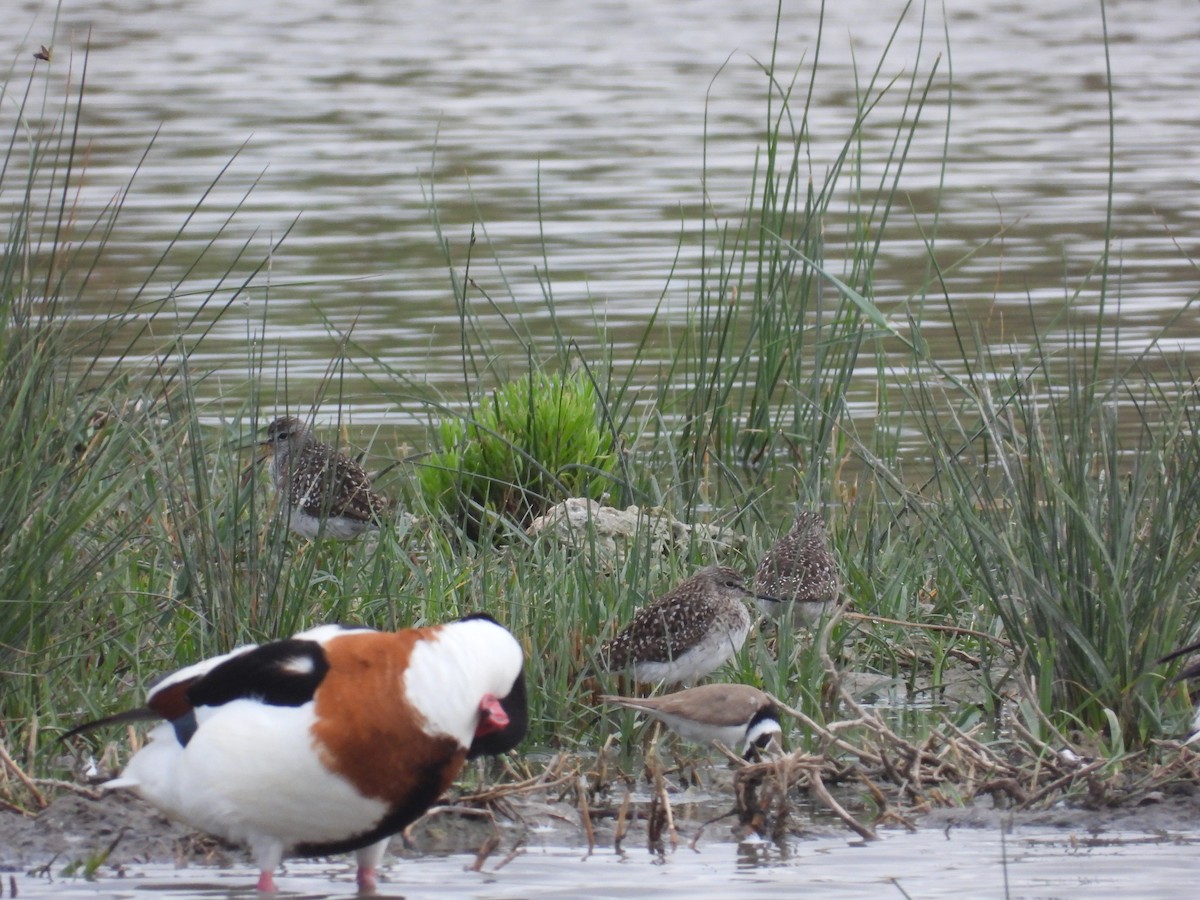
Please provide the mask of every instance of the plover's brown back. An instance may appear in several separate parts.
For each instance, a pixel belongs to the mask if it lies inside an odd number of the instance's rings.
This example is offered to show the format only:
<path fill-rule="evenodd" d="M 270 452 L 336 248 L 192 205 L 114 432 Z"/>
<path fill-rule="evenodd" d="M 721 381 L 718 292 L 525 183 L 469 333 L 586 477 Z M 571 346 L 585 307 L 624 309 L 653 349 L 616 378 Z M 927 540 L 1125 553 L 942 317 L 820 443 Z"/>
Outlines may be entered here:
<path fill-rule="evenodd" d="M 719 742 L 736 751 L 745 746 L 761 749 L 782 733 L 778 710 L 768 695 L 750 685 L 718 683 L 702 685 L 658 697 L 638 698 L 606 695 L 599 697 L 602 701 L 646 713 L 686 739 L 701 743 Z"/>

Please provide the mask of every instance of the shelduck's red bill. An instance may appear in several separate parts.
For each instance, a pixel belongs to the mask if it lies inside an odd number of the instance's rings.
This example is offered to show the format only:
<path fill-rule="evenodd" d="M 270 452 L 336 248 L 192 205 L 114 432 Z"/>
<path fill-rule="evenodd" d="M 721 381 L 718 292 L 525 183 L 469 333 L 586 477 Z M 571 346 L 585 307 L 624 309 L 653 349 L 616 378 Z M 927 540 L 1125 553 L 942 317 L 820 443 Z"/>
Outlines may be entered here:
<path fill-rule="evenodd" d="M 505 728 L 511 723 L 509 717 L 499 701 L 493 694 L 486 694 L 480 702 L 481 719 L 474 736 L 478 738 Z"/>

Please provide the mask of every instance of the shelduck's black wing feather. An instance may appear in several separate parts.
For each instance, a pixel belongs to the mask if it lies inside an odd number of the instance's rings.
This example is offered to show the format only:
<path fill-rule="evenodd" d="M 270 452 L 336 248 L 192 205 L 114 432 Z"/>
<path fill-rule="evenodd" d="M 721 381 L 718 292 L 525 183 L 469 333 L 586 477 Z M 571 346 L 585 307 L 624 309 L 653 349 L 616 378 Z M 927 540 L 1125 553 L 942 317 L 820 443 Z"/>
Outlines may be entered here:
<path fill-rule="evenodd" d="M 299 706 L 312 700 L 316 690 L 328 671 L 329 665 L 321 644 L 313 640 L 289 638 L 260 646 L 222 662 L 186 687 L 186 697 L 192 707 L 221 705 L 240 699 L 250 699 L 274 706 Z"/>
<path fill-rule="evenodd" d="M 195 708 L 200 706 L 215 707 L 240 699 L 250 699 L 276 706 L 299 706 L 310 701 L 329 668 L 322 646 L 317 640 L 296 637 L 263 645 L 239 648 L 221 657 L 200 662 L 165 676 L 149 691 L 146 706 L 82 724 L 64 734 L 62 740 L 104 726 L 162 717 L 173 724 L 180 743 L 186 745 L 197 728 Z"/>

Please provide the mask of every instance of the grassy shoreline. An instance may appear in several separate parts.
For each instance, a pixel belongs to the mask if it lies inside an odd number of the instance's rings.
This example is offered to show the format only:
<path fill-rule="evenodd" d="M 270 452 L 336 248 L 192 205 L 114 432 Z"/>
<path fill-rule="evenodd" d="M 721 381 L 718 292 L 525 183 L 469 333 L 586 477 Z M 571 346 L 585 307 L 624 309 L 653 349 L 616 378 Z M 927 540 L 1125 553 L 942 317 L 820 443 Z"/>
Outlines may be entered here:
<path fill-rule="evenodd" d="M 742 540 L 720 560 L 747 571 L 783 528 L 792 502 L 826 510 L 848 590 L 859 612 L 908 625 L 842 621 L 820 643 L 757 631 L 723 675 L 763 686 L 806 715 L 793 745 L 837 755 L 829 732 L 855 698 L 830 699 L 835 670 L 874 672 L 898 685 L 942 685 L 950 668 L 975 680 L 974 701 L 942 710 L 956 730 L 984 729 L 997 745 L 1023 741 L 1033 766 L 1058 739 L 1107 760 L 1113 774 L 1181 728 L 1189 713 L 1182 690 L 1167 691 L 1153 661 L 1200 630 L 1200 443 L 1194 423 L 1195 377 L 1153 344 L 1132 363 L 1106 353 L 1120 339 L 1119 274 L 1105 252 L 1082 283 L 1067 285 L 1055 345 L 995 346 L 957 313 L 941 279 L 957 263 L 938 263 L 936 210 L 922 265 L 929 271 L 921 293 L 886 309 L 874 295 L 872 267 L 898 203 L 898 177 L 941 75 L 937 65 L 903 83 L 883 83 L 881 63 L 859 87 L 858 113 L 836 160 L 808 159 L 806 72 L 765 72 L 764 142 L 741 222 L 713 224 L 689 320 L 664 360 L 650 352 L 653 316 L 632 366 L 584 353 L 564 335 L 537 341 L 519 320 L 504 323 L 525 338 L 529 372 L 582 373 L 597 396 L 597 422 L 620 450 L 609 494 L 615 505 L 660 506 L 684 522 L 716 521 Z M 287 535 L 239 443 L 298 398 L 288 396 L 282 364 L 248 352 L 254 395 L 272 400 L 223 411 L 221 427 L 204 426 L 195 387 L 210 375 L 192 363 L 206 332 L 269 262 L 233 258 L 152 365 L 131 358 L 135 335 L 172 299 L 147 297 L 153 272 L 102 321 L 82 329 L 73 316 L 120 215 L 120 199 L 97 222 L 79 224 L 70 205 L 82 162 L 77 143 L 82 81 L 49 128 L 32 128 L 44 73 L 37 68 L 26 84 L 10 75 L 4 92 L 22 96 L 0 179 L 0 195 L 17 211 L 7 235 L 0 291 L 3 337 L 0 491 L 7 508 L 0 526 L 0 740 L 23 772 L 65 778 L 55 735 L 81 720 L 131 705 L 153 675 L 245 642 L 267 640 L 334 618 L 388 628 L 444 620 L 485 607 L 521 637 L 531 662 L 533 748 L 591 752 L 617 732 L 626 752 L 636 744 L 632 718 L 597 710 L 592 697 L 617 684 L 586 675 L 593 651 L 642 604 L 713 558 L 703 541 L 684 542 L 663 556 L 647 529 L 607 578 L 587 536 L 575 548 L 533 539 L 501 516 L 481 537 L 466 534 L 418 489 L 415 462 L 390 470 L 379 485 L 421 523 L 348 546 L 306 545 Z M 496 312 L 456 268 L 431 196 L 436 234 L 443 244 L 461 314 L 465 408 L 426 396 L 432 428 L 450 416 L 478 422 L 477 404 L 506 372 L 490 350 L 480 311 Z M 903 91 L 904 112 L 887 160 L 864 160 L 860 135 L 882 94 Z M 957 358 L 936 358 L 922 337 L 921 309 L 944 304 L 956 329 Z M 823 234 L 835 203 L 849 231 L 846 259 L 827 259 Z M 877 405 L 869 426 L 849 414 L 848 392 L 871 378 Z M 411 377 L 376 358 L 383 397 L 411 397 Z M 5 775 L 0 798 L 24 806 L 25 786 Z M 924 450 L 919 483 L 908 476 L 913 435 Z M 903 372 L 885 361 L 884 347 L 907 354 Z M 1086 290 L 1099 293 L 1085 317 L 1076 306 Z M 864 185 L 864 170 L 883 162 L 884 176 Z M 342 366 L 360 349 L 347 338 Z M 919 731 L 948 727 L 932 718 Z"/>

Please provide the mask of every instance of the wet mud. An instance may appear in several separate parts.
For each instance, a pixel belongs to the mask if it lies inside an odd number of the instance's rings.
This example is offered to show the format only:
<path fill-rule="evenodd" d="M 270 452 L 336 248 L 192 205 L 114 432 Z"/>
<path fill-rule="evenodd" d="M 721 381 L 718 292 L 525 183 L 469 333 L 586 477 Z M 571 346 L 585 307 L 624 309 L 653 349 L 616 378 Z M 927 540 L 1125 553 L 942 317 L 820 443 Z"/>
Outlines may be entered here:
<path fill-rule="evenodd" d="M 247 851 L 177 824 L 129 792 L 113 791 L 94 798 L 71 794 L 61 795 L 34 817 L 0 810 L 0 872 L 77 871 L 91 864 L 100 874 L 118 875 L 144 864 L 228 866 L 249 864 Z M 450 805 L 438 808 L 414 825 L 407 835 L 394 837 L 389 853 L 396 858 L 469 853 L 491 866 L 522 846 L 585 847 L 654 850 L 651 796 L 634 791 L 622 814 L 623 791 L 589 807 L 587 824 L 574 797 L 524 796 L 506 798 L 488 810 Z M 984 798 L 965 806 L 934 809 L 914 820 L 918 829 L 947 832 L 958 829 L 1003 829 L 1026 826 L 1094 834 L 1107 832 L 1186 833 L 1200 832 L 1200 789 L 1183 783 L 1143 797 L 1140 802 L 1097 808 L 1063 800 L 1050 809 L 1016 812 Z M 716 842 L 739 842 L 748 837 L 731 815 L 732 801 L 717 776 L 708 787 L 673 791 L 670 803 L 677 847 Z M 789 841 L 852 836 L 836 821 L 795 808 L 789 826 Z M 669 833 L 663 831 L 659 843 L 669 847 Z"/>

